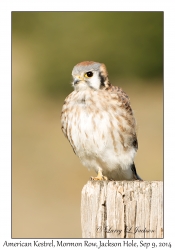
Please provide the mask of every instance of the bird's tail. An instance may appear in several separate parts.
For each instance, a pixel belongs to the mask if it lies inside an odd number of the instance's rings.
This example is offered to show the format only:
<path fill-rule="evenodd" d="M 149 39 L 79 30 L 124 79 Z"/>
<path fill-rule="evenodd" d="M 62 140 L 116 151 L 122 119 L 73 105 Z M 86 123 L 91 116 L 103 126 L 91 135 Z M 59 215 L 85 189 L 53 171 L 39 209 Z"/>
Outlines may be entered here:
<path fill-rule="evenodd" d="M 134 162 L 131 166 L 131 169 L 133 173 L 134 180 L 138 180 L 143 181 L 137 173 L 136 168 Z"/>

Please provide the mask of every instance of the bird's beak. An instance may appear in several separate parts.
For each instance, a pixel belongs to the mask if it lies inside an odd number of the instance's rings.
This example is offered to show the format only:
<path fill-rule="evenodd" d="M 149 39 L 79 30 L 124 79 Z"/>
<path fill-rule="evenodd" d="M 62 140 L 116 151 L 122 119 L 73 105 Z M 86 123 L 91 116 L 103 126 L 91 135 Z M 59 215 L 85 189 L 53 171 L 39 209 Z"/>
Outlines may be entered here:
<path fill-rule="evenodd" d="M 74 82 L 74 85 L 78 84 L 81 80 L 77 78 L 75 78 L 73 82 Z"/>
<path fill-rule="evenodd" d="M 73 81 L 74 85 L 78 84 L 79 82 L 83 80 L 83 78 L 79 76 L 74 77 L 74 80 Z"/>

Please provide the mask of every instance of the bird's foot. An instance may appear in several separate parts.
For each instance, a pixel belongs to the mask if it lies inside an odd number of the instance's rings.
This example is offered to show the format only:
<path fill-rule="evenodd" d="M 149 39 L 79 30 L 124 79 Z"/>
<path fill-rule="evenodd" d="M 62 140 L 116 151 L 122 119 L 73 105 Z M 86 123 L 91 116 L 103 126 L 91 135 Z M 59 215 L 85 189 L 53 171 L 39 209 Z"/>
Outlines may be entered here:
<path fill-rule="evenodd" d="M 103 180 L 108 180 L 108 178 L 107 177 L 102 175 L 102 171 L 100 170 L 99 169 L 97 177 L 91 177 L 91 180 L 97 180 L 95 181 L 100 180 L 100 181 Z"/>
<path fill-rule="evenodd" d="M 101 180 L 99 181 L 103 180 L 107 180 L 109 179 L 105 176 L 100 177 L 96 176 L 98 177 L 91 177 L 93 176 L 89 177 L 92 179 L 90 180 L 96 180 L 94 181 Z"/>

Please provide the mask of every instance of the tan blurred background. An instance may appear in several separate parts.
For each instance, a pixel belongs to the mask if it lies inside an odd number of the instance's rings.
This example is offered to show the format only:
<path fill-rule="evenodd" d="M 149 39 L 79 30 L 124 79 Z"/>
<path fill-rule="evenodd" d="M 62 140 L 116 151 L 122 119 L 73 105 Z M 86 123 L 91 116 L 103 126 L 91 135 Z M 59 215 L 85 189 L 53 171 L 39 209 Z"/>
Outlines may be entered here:
<path fill-rule="evenodd" d="M 74 65 L 85 60 L 92 60 L 102 62 L 106 64 L 112 84 L 120 86 L 130 97 L 132 106 L 137 120 L 139 149 L 136 158 L 136 165 L 139 175 L 145 180 L 163 180 L 163 12 L 12 12 L 12 238 L 81 238 L 80 209 L 81 190 L 94 172 L 90 172 L 84 167 L 80 163 L 60 129 L 60 115 L 63 102 L 66 96 L 72 91 L 71 83 L 71 72 Z"/>

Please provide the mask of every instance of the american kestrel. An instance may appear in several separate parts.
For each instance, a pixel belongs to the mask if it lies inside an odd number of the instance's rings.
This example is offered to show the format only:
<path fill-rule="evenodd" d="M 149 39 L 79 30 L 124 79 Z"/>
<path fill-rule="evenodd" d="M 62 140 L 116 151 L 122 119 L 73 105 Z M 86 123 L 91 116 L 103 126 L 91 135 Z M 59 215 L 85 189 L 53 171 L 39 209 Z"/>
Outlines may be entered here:
<path fill-rule="evenodd" d="M 83 165 L 89 169 L 93 169 L 98 174 L 97 177 L 91 177 L 95 180 L 105 180 L 109 179 L 116 180 L 141 180 L 136 171 L 134 159 L 138 146 L 136 131 L 136 124 L 132 109 L 131 109 L 129 97 L 126 94 L 120 87 L 114 86 L 109 82 L 106 66 L 102 63 L 90 61 L 85 61 L 74 66 L 72 73 L 73 79 L 72 84 L 75 90 L 70 94 L 68 95 L 64 102 L 61 115 L 61 119 L 62 131 L 69 141 L 75 153 L 79 158 Z"/>

